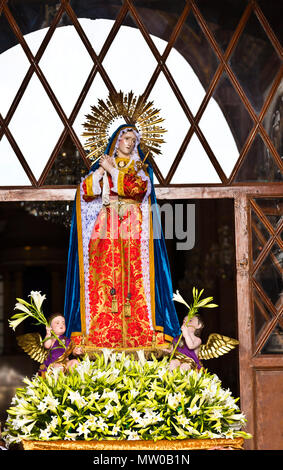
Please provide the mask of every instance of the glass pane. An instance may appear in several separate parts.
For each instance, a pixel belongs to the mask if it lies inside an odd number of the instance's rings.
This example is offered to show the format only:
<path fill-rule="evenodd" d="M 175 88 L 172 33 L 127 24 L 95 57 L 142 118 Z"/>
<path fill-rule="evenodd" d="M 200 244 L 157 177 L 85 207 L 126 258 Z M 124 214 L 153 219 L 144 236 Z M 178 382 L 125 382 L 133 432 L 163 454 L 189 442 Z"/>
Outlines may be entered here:
<path fill-rule="evenodd" d="M 86 166 L 84 162 L 70 137 L 67 137 L 64 143 L 59 151 L 54 163 L 49 172 L 45 180 L 44 185 L 76 185 L 80 183 L 81 179 L 88 171 Z"/>
<path fill-rule="evenodd" d="M 86 120 L 85 116 L 91 112 L 91 106 L 96 106 L 98 103 L 98 99 L 106 100 L 108 96 L 109 92 L 106 86 L 99 73 L 96 73 L 95 77 L 88 91 L 81 107 L 74 122 L 73 127 L 83 146 L 88 138 L 83 137 L 82 134 L 84 131 L 83 123 L 84 124 Z M 115 124 L 115 128 L 121 124 L 119 123 Z"/>
<path fill-rule="evenodd" d="M 70 4 L 78 19 L 82 28 L 94 50 L 97 55 L 99 54 L 114 24 L 116 18 L 122 6 L 122 2 L 118 0 L 114 2 L 111 0 L 107 0 L 99 2 L 84 2 L 72 0 Z M 129 14 L 125 20 L 125 24 L 134 27 L 136 27 Z"/>
<path fill-rule="evenodd" d="M 209 144 L 226 175 L 229 176 L 237 161 L 241 150 L 252 127 L 253 121 L 226 74 L 224 72 L 215 90 L 201 119 L 199 124 Z"/>
<path fill-rule="evenodd" d="M 157 164 L 163 176 L 166 176 L 190 127 L 190 124 L 172 89 L 171 88 L 163 73 L 160 74 L 149 96 L 149 100 L 154 102 L 155 107 L 161 110 L 160 116 L 166 120 L 161 124 L 167 131 L 164 136 L 165 143 L 162 144 L 161 149 L 161 155 L 154 157 Z"/>
<path fill-rule="evenodd" d="M 263 329 L 266 325 L 273 317 L 273 315 L 266 306 L 260 297 L 257 293 L 255 289 L 254 290 L 253 294 L 254 304 L 254 327 L 255 341 L 257 342 L 258 339 Z"/>
<path fill-rule="evenodd" d="M 202 31 L 193 13 L 190 13 L 186 19 L 174 46 L 176 50 L 180 53 L 191 66 L 199 79 L 204 89 L 207 90 L 212 78 L 213 77 L 218 66 L 219 62 L 205 35 Z"/>
<path fill-rule="evenodd" d="M 5 135 L 4 135 L 0 142 L 0 186 L 21 186 L 32 185 L 22 166 L 10 144 Z"/>
<path fill-rule="evenodd" d="M 39 80 L 36 75 L 33 75 L 17 108 L 10 123 L 9 127 L 14 137 L 36 178 L 39 178 L 46 164 L 63 129 L 63 124 Z"/>
<path fill-rule="evenodd" d="M 48 82 L 66 114 L 70 115 L 80 93 L 94 64 L 88 52 L 76 31 L 74 26 L 69 26 L 56 29 L 39 63 L 39 65 L 45 75 Z"/>
<path fill-rule="evenodd" d="M 255 201 L 256 203 L 275 229 L 279 226 L 283 219 L 283 198 L 278 198 L 274 199 L 268 198 L 256 198 Z"/>
<path fill-rule="evenodd" d="M 178 166 L 171 181 L 172 184 L 185 184 L 220 183 L 221 181 L 214 167 L 196 135 L 194 134 Z"/>
<path fill-rule="evenodd" d="M 157 63 L 151 51 L 143 37 L 139 29 L 123 25 L 120 28 L 103 61 L 103 65 L 113 84 L 116 90 L 127 92 L 132 90 L 137 94 L 142 94 L 146 87 L 157 65 Z M 139 66 L 142 58 L 142 74 Z"/>
<path fill-rule="evenodd" d="M 197 112 L 205 95 L 205 91 L 197 75 L 190 64 L 182 55 L 177 49 L 173 47 L 170 52 L 166 61 L 166 65 L 170 72 L 173 78 L 176 83 L 193 115 L 195 115 Z"/>
<path fill-rule="evenodd" d="M 281 157 L 283 154 L 283 118 L 282 120 L 283 112 L 283 80 L 282 80 L 268 108 L 263 121 L 263 125 L 278 153 Z"/>
<path fill-rule="evenodd" d="M 258 134 L 254 140 L 241 165 L 235 177 L 235 181 L 242 182 L 251 182 L 255 181 L 262 182 L 282 181 L 282 176 L 281 172 L 259 134 Z"/>
<path fill-rule="evenodd" d="M 277 244 L 274 244 L 270 251 L 261 264 L 255 274 L 255 278 L 260 285 L 263 290 L 272 302 L 278 310 L 282 304 L 283 282 L 282 276 L 283 258 L 283 254 Z"/>
<path fill-rule="evenodd" d="M 35 55 L 49 27 L 52 23 L 61 5 L 57 2 L 48 0 L 43 0 L 39 2 L 9 2 L 9 8 L 31 51 Z M 72 24 L 70 19 L 66 13 L 63 13 L 56 27 L 64 26 Z"/>
<path fill-rule="evenodd" d="M 135 8 L 147 30 L 150 35 L 152 35 L 152 39 L 160 53 L 162 54 L 181 15 L 186 4 L 186 0 L 177 0 L 173 2 L 170 0 L 159 1 L 153 0 L 136 0 L 133 2 Z"/>
<path fill-rule="evenodd" d="M 267 229 L 266 228 L 257 216 L 253 210 L 251 212 L 252 238 L 252 242 L 253 260 L 255 261 L 262 250 L 264 246 L 270 237 L 270 235 Z"/>
<path fill-rule="evenodd" d="M 278 40 L 282 43 L 283 43 L 282 16 L 282 4 L 276 0 L 271 1 L 261 0 L 256 0 L 274 32 L 277 36 Z"/>
<path fill-rule="evenodd" d="M 204 17 L 210 29 L 222 50 L 224 51 L 227 47 L 240 19 L 247 4 L 246 0 L 224 0 L 212 0 L 196 0 L 197 5 L 201 13 Z"/>
<path fill-rule="evenodd" d="M 268 338 L 261 352 L 263 354 L 282 354 L 283 352 L 283 334 L 282 319 L 281 321 L 281 326 L 278 324 L 272 332 L 270 336 Z"/>
<path fill-rule="evenodd" d="M 248 21 L 231 58 L 231 66 L 248 98 L 253 106 L 255 111 L 259 113 L 276 74 L 280 67 L 281 62 L 277 54 L 265 32 L 261 26 L 254 13 L 252 13 Z"/>
<path fill-rule="evenodd" d="M 16 38 L 11 30 L 7 20 L 3 13 L 0 17 L 0 68 L 1 72 L 0 77 L 0 113 L 4 116 L 6 115 L 19 88 L 30 66 L 30 64 L 21 46 L 17 44 Z"/>

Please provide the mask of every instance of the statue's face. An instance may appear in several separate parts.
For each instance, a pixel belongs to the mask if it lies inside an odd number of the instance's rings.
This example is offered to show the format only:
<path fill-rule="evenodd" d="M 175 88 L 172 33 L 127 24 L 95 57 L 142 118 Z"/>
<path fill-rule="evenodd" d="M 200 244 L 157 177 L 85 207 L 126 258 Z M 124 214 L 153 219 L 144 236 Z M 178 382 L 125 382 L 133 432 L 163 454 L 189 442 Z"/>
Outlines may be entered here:
<path fill-rule="evenodd" d="M 127 156 L 128 156 L 133 152 L 135 145 L 136 141 L 136 137 L 134 133 L 135 132 L 128 131 L 125 133 L 123 133 L 120 139 L 119 143 L 118 148 L 120 151 L 122 153 Z"/>
<path fill-rule="evenodd" d="M 63 335 L 64 334 L 66 330 L 65 321 L 64 317 L 60 316 L 56 316 L 58 317 L 53 318 L 51 322 L 51 327 L 54 332 L 57 336 Z"/>

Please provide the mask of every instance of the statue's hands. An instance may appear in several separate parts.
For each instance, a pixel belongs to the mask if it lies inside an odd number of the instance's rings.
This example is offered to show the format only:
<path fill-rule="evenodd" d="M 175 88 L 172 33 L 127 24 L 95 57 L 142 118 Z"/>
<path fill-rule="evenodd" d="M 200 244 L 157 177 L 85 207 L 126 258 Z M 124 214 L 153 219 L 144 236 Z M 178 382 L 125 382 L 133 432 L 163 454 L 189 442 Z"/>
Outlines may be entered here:
<path fill-rule="evenodd" d="M 109 173 L 111 174 L 111 170 L 112 171 L 114 167 L 113 160 L 109 155 L 108 155 L 105 154 L 101 156 L 99 162 L 101 167 Z"/>
<path fill-rule="evenodd" d="M 49 326 L 47 326 L 46 329 L 46 337 L 50 337 L 51 336 L 52 328 Z"/>

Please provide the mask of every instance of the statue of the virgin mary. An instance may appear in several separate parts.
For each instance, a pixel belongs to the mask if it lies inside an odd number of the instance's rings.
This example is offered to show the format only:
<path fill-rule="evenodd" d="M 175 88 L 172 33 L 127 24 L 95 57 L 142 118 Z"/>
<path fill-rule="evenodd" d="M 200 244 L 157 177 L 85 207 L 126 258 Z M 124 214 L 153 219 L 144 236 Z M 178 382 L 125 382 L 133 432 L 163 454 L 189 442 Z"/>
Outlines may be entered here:
<path fill-rule="evenodd" d="M 91 167 L 89 172 L 77 188 L 71 226 L 64 313 L 68 334 L 78 344 L 83 343 L 93 349 L 106 348 L 122 350 L 161 348 L 181 333 L 173 299 L 173 292 L 169 264 L 158 212 L 153 181 L 153 170 L 149 159 L 145 162 L 145 154 L 141 148 L 141 134 L 136 125 L 126 123 L 119 126 L 109 139 L 104 151 Z"/>

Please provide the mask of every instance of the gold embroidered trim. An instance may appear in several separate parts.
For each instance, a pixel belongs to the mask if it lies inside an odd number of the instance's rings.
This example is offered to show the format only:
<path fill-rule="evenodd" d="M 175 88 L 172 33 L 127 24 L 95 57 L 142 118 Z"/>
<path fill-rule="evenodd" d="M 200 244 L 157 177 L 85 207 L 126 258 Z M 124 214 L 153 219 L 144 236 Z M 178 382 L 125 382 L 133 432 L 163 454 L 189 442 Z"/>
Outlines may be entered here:
<path fill-rule="evenodd" d="M 82 334 L 86 334 L 85 310 L 85 290 L 84 273 L 83 254 L 82 231 L 81 216 L 80 193 L 80 185 L 77 191 L 76 201 L 77 223 L 78 250 L 79 266 L 80 288 L 80 304 L 81 324 Z"/>
<path fill-rule="evenodd" d="M 87 176 L 85 180 L 86 184 L 87 195 L 90 196 L 94 196 L 93 187 L 93 174 L 91 174 Z"/>
<path fill-rule="evenodd" d="M 152 322 L 154 329 L 156 329 L 155 312 L 155 276 L 154 255 L 154 249 L 153 232 L 153 228 L 151 210 L 151 197 L 150 195 L 148 199 L 149 207 L 149 224 L 150 228 L 149 245 L 149 257 L 150 279 L 150 288 L 151 306 Z"/>
<path fill-rule="evenodd" d="M 124 172 L 120 170 L 119 169 L 118 181 L 117 185 L 118 193 L 119 196 L 125 196 L 124 189 Z"/>

